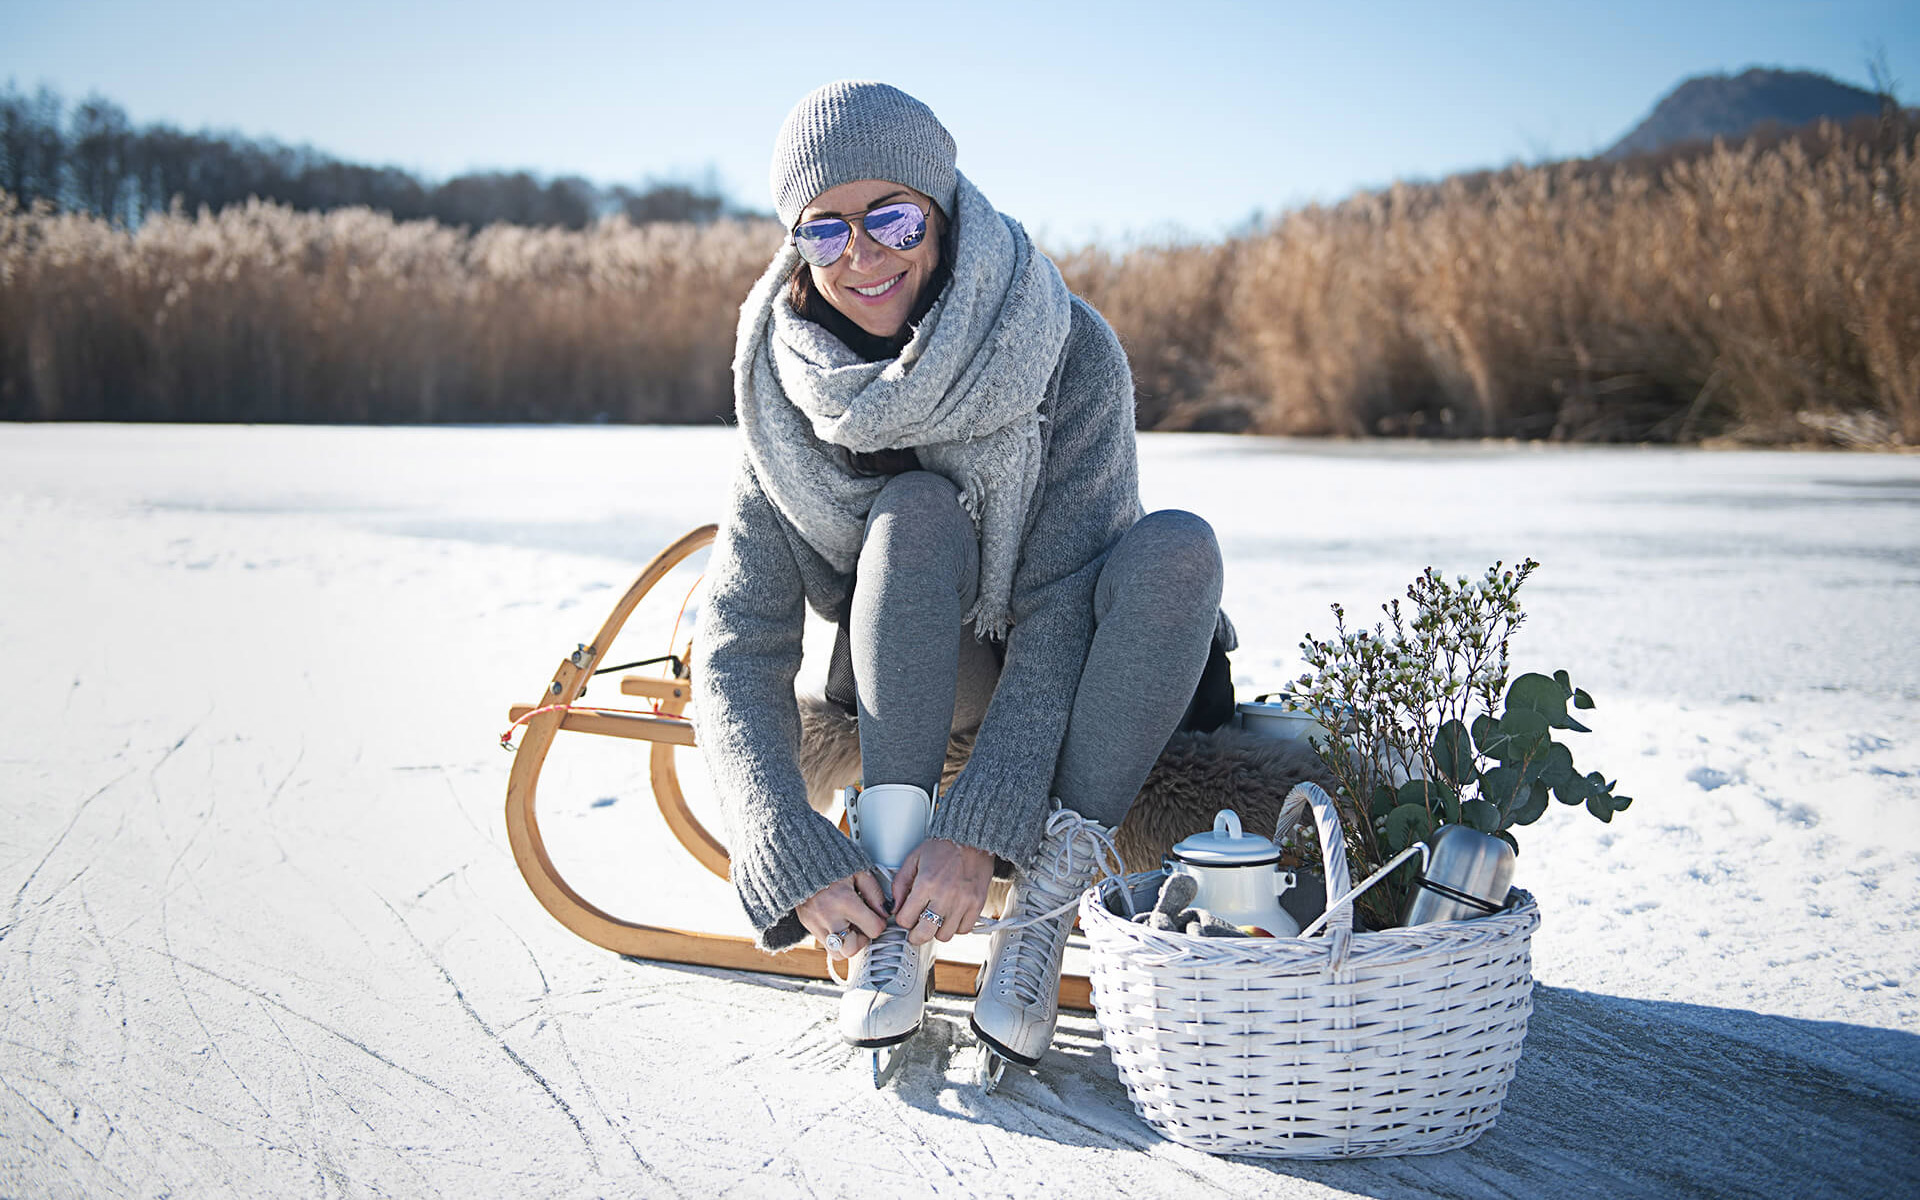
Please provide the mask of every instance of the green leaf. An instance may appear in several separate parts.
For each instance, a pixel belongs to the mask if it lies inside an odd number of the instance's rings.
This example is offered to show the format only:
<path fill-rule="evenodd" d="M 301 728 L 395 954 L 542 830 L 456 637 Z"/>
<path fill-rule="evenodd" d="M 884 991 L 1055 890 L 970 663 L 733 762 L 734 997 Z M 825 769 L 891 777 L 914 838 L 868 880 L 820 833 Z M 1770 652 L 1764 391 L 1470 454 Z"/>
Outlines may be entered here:
<path fill-rule="evenodd" d="M 1570 750 L 1560 743 L 1551 743 L 1538 761 L 1539 767 L 1534 773 L 1539 782 L 1547 787 L 1555 787 L 1577 775 Z"/>
<path fill-rule="evenodd" d="M 1495 833 L 1501 826 L 1500 811 L 1492 804 L 1484 800 L 1471 800 L 1461 806 L 1461 823 L 1485 833 Z"/>
<path fill-rule="evenodd" d="M 1478 778 L 1469 732 L 1465 725 L 1456 718 L 1442 725 L 1435 738 L 1432 749 L 1437 767 L 1443 777 L 1457 788 L 1462 787 Z"/>
<path fill-rule="evenodd" d="M 1587 710 L 1592 710 L 1596 706 L 1590 695 L 1582 689 L 1575 689 L 1573 693 L 1573 705 L 1576 709 Z"/>
<path fill-rule="evenodd" d="M 1424 806 L 1416 804 L 1402 804 L 1391 811 L 1386 818 L 1386 835 L 1393 852 L 1397 853 L 1413 843 L 1426 837 L 1434 827 L 1430 815 Z"/>
<path fill-rule="evenodd" d="M 1612 810 L 1617 813 L 1625 810 L 1630 807 L 1632 801 L 1632 797 L 1615 795 L 1611 797 Z"/>
<path fill-rule="evenodd" d="M 1399 802 L 1397 794 L 1391 786 L 1385 783 L 1376 785 L 1371 798 L 1371 815 L 1376 818 L 1385 817 Z"/>
<path fill-rule="evenodd" d="M 1498 720 L 1488 714 L 1483 713 L 1475 718 L 1471 727 L 1472 738 L 1481 753 L 1492 757 L 1492 752 L 1490 748 L 1495 742 L 1503 740 Z"/>
<path fill-rule="evenodd" d="M 1410 778 L 1397 792 L 1396 799 L 1399 804 L 1420 804 L 1433 814 L 1447 807 L 1450 799 L 1457 805 L 1457 794 L 1444 782 Z"/>
<path fill-rule="evenodd" d="M 1563 692 L 1568 696 L 1572 696 L 1574 693 L 1569 674 L 1565 669 L 1555 671 L 1553 678 L 1560 686 Z"/>
<path fill-rule="evenodd" d="M 1557 744 L 1543 737 L 1542 741 L 1530 749 L 1528 756 L 1521 761 L 1522 775 L 1518 787 L 1523 788 L 1533 785 L 1553 762 L 1552 751 L 1557 748 Z M 1569 768 L 1571 762 L 1569 754 Z"/>
<path fill-rule="evenodd" d="M 1604 822 L 1609 823 L 1614 810 L 1611 797 L 1606 795 L 1593 795 L 1588 798 L 1587 805 L 1588 811 Z"/>
<path fill-rule="evenodd" d="M 1493 831 L 1493 836 L 1497 837 L 1503 840 L 1515 851 L 1516 858 L 1520 852 L 1516 838 L 1508 831 L 1503 829 Z"/>
<path fill-rule="evenodd" d="M 1499 721 L 1488 742 L 1482 744 L 1482 750 L 1505 765 L 1518 765 L 1540 752 L 1549 740 L 1549 726 L 1545 717 L 1531 710 L 1520 709 L 1508 711 Z"/>
<path fill-rule="evenodd" d="M 1516 800 L 1507 816 L 1513 824 L 1531 824 L 1544 814 L 1548 804 L 1549 792 L 1547 787 L 1537 784 L 1530 784 L 1523 789 L 1525 797 L 1524 801 Z"/>
<path fill-rule="evenodd" d="M 1512 794 L 1502 801 L 1499 806 L 1503 825 L 1517 823 L 1517 814 L 1531 804 L 1536 790 L 1532 782 L 1523 776 L 1517 780 Z"/>
<path fill-rule="evenodd" d="M 1510 801 L 1519 783 L 1520 771 L 1518 767 L 1500 766 L 1483 773 L 1480 783 L 1481 798 L 1503 810 Z"/>
<path fill-rule="evenodd" d="M 1557 679 L 1536 673 L 1526 673 L 1515 680 L 1509 689 L 1506 700 L 1507 713 L 1510 717 L 1515 710 L 1528 710 L 1540 714 L 1551 727 L 1587 732 L 1588 728 L 1573 720 L 1567 713 L 1567 703 L 1571 694 Z"/>

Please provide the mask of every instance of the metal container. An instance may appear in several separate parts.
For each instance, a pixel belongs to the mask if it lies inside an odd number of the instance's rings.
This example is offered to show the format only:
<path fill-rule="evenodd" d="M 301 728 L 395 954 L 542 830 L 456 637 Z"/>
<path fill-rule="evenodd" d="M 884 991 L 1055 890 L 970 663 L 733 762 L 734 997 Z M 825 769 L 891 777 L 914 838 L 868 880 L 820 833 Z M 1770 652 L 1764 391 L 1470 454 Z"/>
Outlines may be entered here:
<path fill-rule="evenodd" d="M 1264 836 L 1243 831 L 1236 811 L 1225 809 L 1218 811 L 1212 831 L 1189 836 L 1171 848 L 1168 870 L 1187 874 L 1196 881 L 1197 891 L 1192 906 L 1209 911 L 1229 923 L 1269 936 L 1294 937 L 1301 927 L 1284 909 L 1279 898 L 1296 883 L 1294 873 L 1279 869 L 1280 848 Z"/>
<path fill-rule="evenodd" d="M 1268 698 L 1271 694 L 1263 694 L 1248 702 L 1236 704 L 1236 722 L 1243 730 L 1254 735 L 1278 740 L 1308 742 L 1315 740 L 1323 742 L 1329 737 L 1326 727 L 1311 713 L 1295 708 L 1281 700 Z"/>
<path fill-rule="evenodd" d="M 1475 918 L 1500 912 L 1505 905 L 1515 867 L 1515 852 L 1504 840 L 1462 825 L 1444 825 L 1432 836 L 1426 868 L 1410 895 L 1402 925 L 1413 925 Z"/>

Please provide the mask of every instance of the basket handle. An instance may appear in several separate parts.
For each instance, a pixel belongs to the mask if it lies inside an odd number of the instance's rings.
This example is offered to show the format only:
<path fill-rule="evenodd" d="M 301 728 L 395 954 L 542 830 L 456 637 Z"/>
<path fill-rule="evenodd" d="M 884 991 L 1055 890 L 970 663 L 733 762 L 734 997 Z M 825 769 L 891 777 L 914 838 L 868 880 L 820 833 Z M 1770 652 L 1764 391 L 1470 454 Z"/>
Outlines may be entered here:
<path fill-rule="evenodd" d="M 1304 808 L 1311 806 L 1325 866 L 1325 884 L 1327 897 L 1342 896 L 1341 904 L 1329 905 L 1311 928 L 1319 928 L 1335 910 L 1348 902 L 1357 891 L 1351 891 L 1351 876 L 1346 853 L 1344 827 L 1333 798 L 1319 784 L 1303 780 L 1293 788 L 1282 805 L 1275 840 L 1297 823 Z"/>

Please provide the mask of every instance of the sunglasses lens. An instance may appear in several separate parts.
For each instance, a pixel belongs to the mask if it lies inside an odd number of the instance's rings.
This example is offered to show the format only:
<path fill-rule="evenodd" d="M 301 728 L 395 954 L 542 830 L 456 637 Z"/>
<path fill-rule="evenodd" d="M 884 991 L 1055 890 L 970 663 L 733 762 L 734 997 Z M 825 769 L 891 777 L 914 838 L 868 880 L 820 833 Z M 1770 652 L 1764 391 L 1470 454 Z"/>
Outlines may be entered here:
<path fill-rule="evenodd" d="M 836 261 L 846 249 L 852 232 L 851 227 L 846 221 L 836 218 L 824 218 L 803 223 L 796 227 L 793 234 L 794 245 L 803 258 L 814 265 L 824 267 Z"/>
<path fill-rule="evenodd" d="M 918 245 L 925 235 L 926 218 L 919 208 L 909 202 L 882 206 L 867 213 L 863 223 L 866 230 L 874 239 L 884 245 L 897 250 L 906 250 Z"/>
<path fill-rule="evenodd" d="M 884 246 L 897 250 L 909 250 L 921 243 L 926 232 L 927 216 L 913 203 L 903 202 L 879 207 L 868 211 L 860 221 L 870 237 Z M 851 239 L 852 227 L 848 221 L 833 216 L 800 223 L 793 231 L 793 244 L 805 260 L 819 267 L 829 266 L 845 252 Z"/>

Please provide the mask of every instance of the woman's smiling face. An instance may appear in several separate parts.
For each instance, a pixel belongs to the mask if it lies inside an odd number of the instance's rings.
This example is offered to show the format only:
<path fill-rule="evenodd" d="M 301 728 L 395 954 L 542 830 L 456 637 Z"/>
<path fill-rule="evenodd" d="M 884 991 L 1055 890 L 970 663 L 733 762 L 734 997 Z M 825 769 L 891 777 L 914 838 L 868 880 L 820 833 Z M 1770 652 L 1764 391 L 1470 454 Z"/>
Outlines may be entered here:
<path fill-rule="evenodd" d="M 809 264 L 814 286 L 821 296 L 862 329 L 878 337 L 889 338 L 900 334 L 922 291 L 938 266 L 941 215 L 929 196 L 900 184 L 882 180 L 860 180 L 838 185 L 817 195 L 800 214 L 803 221 L 832 216 L 853 219 L 880 205 L 910 201 L 929 213 L 927 236 L 909 250 L 896 250 L 883 245 L 867 234 L 859 220 L 854 220 L 855 232 L 841 256 L 825 268 Z"/>

